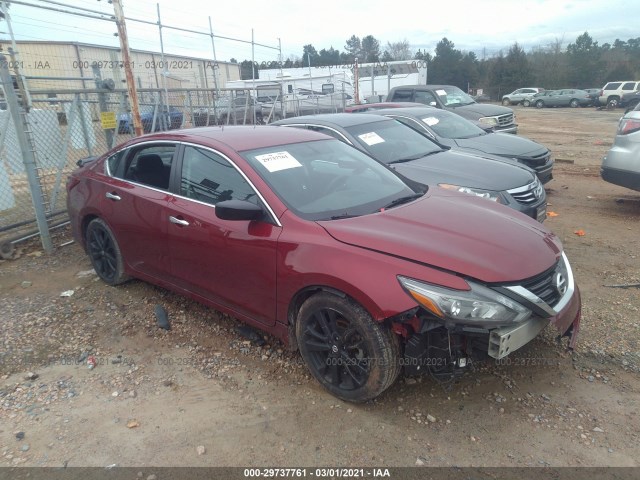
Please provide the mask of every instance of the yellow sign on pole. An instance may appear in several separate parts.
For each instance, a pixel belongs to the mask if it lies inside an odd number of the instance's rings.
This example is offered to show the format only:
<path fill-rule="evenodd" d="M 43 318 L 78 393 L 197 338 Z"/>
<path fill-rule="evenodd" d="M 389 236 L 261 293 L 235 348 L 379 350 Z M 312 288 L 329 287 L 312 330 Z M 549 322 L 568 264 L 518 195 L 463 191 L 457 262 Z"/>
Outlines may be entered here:
<path fill-rule="evenodd" d="M 102 112 L 100 117 L 101 121 L 101 125 L 104 130 L 112 129 L 116 129 L 117 125 L 116 116 L 115 112 Z"/>

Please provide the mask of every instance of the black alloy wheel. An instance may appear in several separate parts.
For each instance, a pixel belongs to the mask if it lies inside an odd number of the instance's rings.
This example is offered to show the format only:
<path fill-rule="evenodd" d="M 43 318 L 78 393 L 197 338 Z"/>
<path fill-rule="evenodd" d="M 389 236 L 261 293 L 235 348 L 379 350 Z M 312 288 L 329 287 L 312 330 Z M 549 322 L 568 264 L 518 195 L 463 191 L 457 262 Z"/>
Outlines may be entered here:
<path fill-rule="evenodd" d="M 86 240 L 87 252 L 92 264 L 98 275 L 104 282 L 110 285 L 117 285 L 128 280 L 128 276 L 124 274 L 124 264 L 120 249 L 114 236 L 111 230 L 102 219 L 96 218 L 91 221 L 87 227 L 86 234 Z"/>
<path fill-rule="evenodd" d="M 398 338 L 385 326 L 375 322 L 361 306 L 352 300 L 324 292 L 314 295 L 306 300 L 299 312 L 296 327 L 297 339 L 301 354 L 313 376 L 334 395 L 344 400 L 356 402 L 363 402 L 376 397 L 389 387 L 396 379 L 400 371 Z"/>

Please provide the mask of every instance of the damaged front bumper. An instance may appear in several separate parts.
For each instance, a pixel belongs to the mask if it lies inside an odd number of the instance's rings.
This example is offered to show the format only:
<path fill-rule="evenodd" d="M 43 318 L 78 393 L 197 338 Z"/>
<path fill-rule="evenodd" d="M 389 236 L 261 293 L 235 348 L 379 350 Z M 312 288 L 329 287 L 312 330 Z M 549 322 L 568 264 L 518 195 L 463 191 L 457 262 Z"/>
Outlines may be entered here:
<path fill-rule="evenodd" d="M 471 358 L 481 359 L 486 358 L 502 359 L 525 345 L 538 336 L 543 329 L 550 325 L 556 329 L 560 337 L 569 337 L 568 348 L 573 350 L 577 343 L 580 326 L 581 312 L 581 295 L 565 257 L 550 278 L 558 280 L 558 274 L 562 274 L 567 283 L 560 281 L 559 285 L 563 290 L 557 301 L 550 305 L 543 301 L 534 291 L 544 291 L 545 285 L 537 289 L 528 289 L 521 286 L 494 287 L 497 291 L 524 305 L 532 311 L 531 317 L 524 321 L 507 326 L 503 325 L 495 328 L 481 327 L 468 324 L 447 325 L 437 319 L 416 313 L 410 322 L 403 323 L 404 327 L 395 330 L 406 338 L 404 358 L 405 374 L 412 375 L 428 372 L 451 372 L 467 364 L 467 360 Z"/>

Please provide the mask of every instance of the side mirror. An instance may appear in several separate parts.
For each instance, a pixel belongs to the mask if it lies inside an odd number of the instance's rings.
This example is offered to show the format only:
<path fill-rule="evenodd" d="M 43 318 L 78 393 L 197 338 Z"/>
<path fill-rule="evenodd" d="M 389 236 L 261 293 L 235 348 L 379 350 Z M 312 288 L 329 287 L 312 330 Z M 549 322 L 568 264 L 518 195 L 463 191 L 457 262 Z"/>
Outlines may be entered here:
<path fill-rule="evenodd" d="M 434 101 L 433 101 L 429 103 L 430 106 L 435 107 L 437 106 L 437 103 Z"/>
<path fill-rule="evenodd" d="M 215 213 L 217 217 L 223 220 L 240 221 L 258 220 L 264 217 L 264 210 L 259 206 L 247 201 L 237 200 L 227 200 L 217 203 L 215 206 Z"/>

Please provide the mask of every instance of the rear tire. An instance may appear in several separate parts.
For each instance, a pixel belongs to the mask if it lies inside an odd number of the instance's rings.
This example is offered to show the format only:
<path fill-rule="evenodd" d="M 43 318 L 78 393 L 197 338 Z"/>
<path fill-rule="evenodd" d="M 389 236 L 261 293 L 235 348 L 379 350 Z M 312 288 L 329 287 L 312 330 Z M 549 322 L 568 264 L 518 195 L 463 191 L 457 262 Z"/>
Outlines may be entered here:
<path fill-rule="evenodd" d="M 502 105 L 507 106 L 511 105 L 511 101 L 507 98 L 504 98 L 502 101 Z"/>
<path fill-rule="evenodd" d="M 525 107 L 529 107 L 530 105 L 530 100 L 526 99 L 524 100 L 523 101 L 523 106 Z"/>
<path fill-rule="evenodd" d="M 123 283 L 131 278 L 124 273 L 124 261 L 119 246 L 113 233 L 106 223 L 101 218 L 96 218 L 91 221 L 87 227 L 85 236 L 87 253 L 96 272 L 101 279 L 109 285 L 114 286 Z"/>
<path fill-rule="evenodd" d="M 610 109 L 614 109 L 618 107 L 619 103 L 619 99 L 616 97 L 612 97 L 608 100 L 607 104 L 607 108 Z"/>
<path fill-rule="evenodd" d="M 355 301 L 325 292 L 314 295 L 304 302 L 297 315 L 296 334 L 300 352 L 310 372 L 327 390 L 340 399 L 353 402 L 363 402 L 375 398 L 392 385 L 399 375 L 401 366 L 399 361 L 400 347 L 398 337 L 386 326 L 376 322 L 366 310 Z"/>
<path fill-rule="evenodd" d="M 579 101 L 576 99 L 572 99 L 569 104 L 570 107 L 573 108 L 577 108 L 579 105 Z"/>
<path fill-rule="evenodd" d="M 536 108 L 540 109 L 544 107 L 544 102 L 542 100 L 538 100 L 535 104 Z"/>

